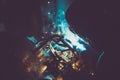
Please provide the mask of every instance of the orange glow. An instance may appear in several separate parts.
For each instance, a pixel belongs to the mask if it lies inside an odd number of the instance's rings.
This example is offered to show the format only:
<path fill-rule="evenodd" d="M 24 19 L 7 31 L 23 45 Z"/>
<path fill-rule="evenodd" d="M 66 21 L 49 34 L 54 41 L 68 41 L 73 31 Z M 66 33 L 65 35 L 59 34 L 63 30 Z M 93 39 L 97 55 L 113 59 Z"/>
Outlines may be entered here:
<path fill-rule="evenodd" d="M 25 61 L 29 58 L 29 54 L 25 54 L 23 57 L 22 62 L 25 63 Z"/>
<path fill-rule="evenodd" d="M 64 67 L 64 65 L 60 63 L 59 62 L 59 67 L 58 65 L 59 70 L 63 69 Z"/>
<path fill-rule="evenodd" d="M 59 77 L 58 75 L 57 80 L 63 80 L 63 79 L 60 75 Z"/>
<path fill-rule="evenodd" d="M 38 53 L 37 57 L 40 58 L 44 55 L 43 54 L 42 51 Z"/>
<path fill-rule="evenodd" d="M 30 65 L 29 68 L 28 66 L 26 70 L 28 71 L 26 72 L 31 72 L 32 68 Z"/>
<path fill-rule="evenodd" d="M 46 65 L 42 65 L 39 70 L 39 73 L 43 73 L 47 68 L 47 66 Z"/>

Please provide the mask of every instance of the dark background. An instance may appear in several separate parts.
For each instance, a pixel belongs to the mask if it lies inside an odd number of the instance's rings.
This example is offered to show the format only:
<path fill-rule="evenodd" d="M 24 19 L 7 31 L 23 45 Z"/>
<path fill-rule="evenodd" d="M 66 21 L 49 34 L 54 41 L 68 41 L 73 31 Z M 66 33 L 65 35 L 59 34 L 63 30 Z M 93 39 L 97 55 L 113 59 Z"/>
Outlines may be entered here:
<path fill-rule="evenodd" d="M 120 8 L 119 1 L 115 0 L 76 0 L 71 6 L 68 10 L 66 15 L 67 19 L 70 24 L 75 25 L 74 30 L 79 33 L 87 36 L 92 40 L 93 44 L 96 47 L 105 52 L 105 54 L 99 64 L 99 66 L 97 72 L 98 76 L 97 80 L 119 80 L 120 69 L 119 48 L 119 43 L 120 39 L 119 36 L 120 16 Z M 0 24 L 3 24 L 2 28 L 0 25 L 0 75 L 0 80 L 23 80 L 24 76 L 25 75 L 21 72 L 22 70 L 20 67 L 21 64 L 19 58 L 20 53 L 24 50 L 26 41 L 25 42 L 25 37 L 29 35 L 33 35 L 38 36 L 40 30 L 42 25 L 41 17 L 40 6 L 43 2 L 39 0 L 0 0 Z"/>

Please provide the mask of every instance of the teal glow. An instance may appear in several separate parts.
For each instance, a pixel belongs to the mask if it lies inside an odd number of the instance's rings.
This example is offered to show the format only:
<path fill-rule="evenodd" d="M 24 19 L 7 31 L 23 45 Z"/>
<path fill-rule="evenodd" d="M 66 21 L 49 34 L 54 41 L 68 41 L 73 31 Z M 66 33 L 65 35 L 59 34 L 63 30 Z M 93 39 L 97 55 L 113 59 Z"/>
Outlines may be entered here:
<path fill-rule="evenodd" d="M 61 30 L 60 28 L 62 35 L 64 35 L 64 38 L 65 42 L 69 44 L 70 47 L 71 45 L 71 48 L 76 47 L 76 50 L 79 50 L 81 52 L 86 50 L 85 46 L 81 43 L 79 42 L 83 42 L 84 44 L 84 40 L 75 33 L 74 33 L 71 31 L 70 30 L 66 21 L 65 20 L 63 24 L 62 22 L 60 26 Z"/>
<path fill-rule="evenodd" d="M 59 74 L 64 77 L 64 73 L 66 77 L 66 72 L 70 71 L 70 72 L 74 70 L 71 70 L 73 66 L 73 63 L 78 64 L 76 68 L 79 68 L 76 70 L 75 68 L 75 71 L 81 71 L 83 68 L 82 73 L 85 69 L 85 73 L 89 74 L 89 72 L 94 71 L 94 65 L 91 65 L 95 62 L 90 61 L 97 58 L 94 58 L 92 59 L 94 52 L 96 53 L 96 51 L 93 51 L 93 49 L 91 45 L 89 43 L 88 39 L 86 39 L 80 36 L 72 30 L 71 29 L 69 24 L 66 19 L 66 12 L 70 4 L 66 1 L 72 1 L 74 0 L 48 0 L 50 1 L 45 0 L 47 1 L 46 4 L 48 5 L 44 6 L 43 5 L 43 14 L 44 12 L 43 21 L 43 34 L 39 34 L 43 36 L 38 37 L 40 36 L 36 37 L 39 38 L 37 42 L 37 39 L 33 36 L 29 36 L 26 38 L 34 44 L 34 48 L 32 49 L 33 54 L 35 53 L 35 61 L 40 61 L 37 63 L 38 67 L 41 67 L 42 64 L 47 66 L 48 67 L 45 72 L 38 74 L 38 77 L 40 74 L 40 78 L 48 80 L 56 80 Z M 104 52 L 99 55 L 99 57 L 97 54 L 98 59 L 96 62 L 98 64 L 104 54 Z M 59 63 L 63 64 L 64 65 L 63 69 L 59 69 Z M 53 69 L 54 68 L 56 72 L 58 68 L 59 70 L 58 72 L 54 74 L 50 69 Z M 38 72 L 36 69 L 33 71 Z M 86 67 L 81 66 L 81 64 L 85 66 Z M 94 75 L 94 72 L 91 73 L 93 73 L 92 76 Z M 52 2 L 55 1 L 56 1 L 56 3 Z M 91 54 L 90 56 L 87 54 Z M 40 53 L 40 58 L 39 56 Z M 86 55 L 81 55 L 84 54 Z M 89 62 L 87 61 L 90 60 Z M 36 67 L 36 62 L 35 65 Z M 52 63 L 52 67 L 51 65 Z M 54 5 L 56 6 L 53 6 Z M 45 7 L 45 10 L 44 8 Z M 92 63 L 89 63 L 90 62 Z M 50 70 L 50 73 L 49 71 Z M 53 75 L 50 75 L 51 74 Z"/>
<path fill-rule="evenodd" d="M 79 34 L 74 33 L 70 30 L 69 25 L 67 21 L 65 16 L 67 15 L 65 14 L 68 8 L 72 2 L 74 0 L 70 1 L 68 0 L 68 2 L 65 0 L 55 0 L 57 5 L 55 7 L 55 2 L 54 2 L 51 0 L 50 0 L 48 4 L 48 1 L 46 4 L 48 5 L 44 6 L 43 14 L 44 14 L 47 16 L 44 18 L 46 22 L 45 23 L 43 30 L 43 33 L 46 33 L 52 36 L 55 34 L 56 36 L 56 34 L 60 36 L 63 36 L 64 41 L 72 48 L 80 52 L 82 52 L 86 50 L 87 50 L 85 46 L 86 43 L 85 43 L 84 39 L 79 36 L 77 35 Z M 35 37 L 31 36 L 32 37 L 27 37 L 30 41 L 34 43 L 36 46 L 37 48 L 36 42 L 37 44 L 37 39 L 36 41 Z M 59 46 L 59 48 L 63 50 L 63 47 L 60 48 Z M 57 48 L 58 46 L 56 43 Z"/>
<path fill-rule="evenodd" d="M 86 48 L 83 43 L 85 43 L 85 42 L 82 38 L 77 35 L 79 34 L 74 33 L 69 29 L 69 25 L 67 21 L 65 16 L 67 15 L 65 14 L 68 8 L 72 2 L 73 0 L 72 1 L 68 0 L 55 0 L 57 5 L 55 7 L 55 3 L 51 1 L 48 3 L 47 1 L 48 6 L 47 4 L 47 7 L 45 7 L 45 11 L 44 13 L 48 12 L 47 13 L 47 21 L 49 18 L 49 22 L 47 24 L 46 23 L 44 28 L 43 31 L 46 32 L 52 36 L 52 35 L 56 34 L 62 36 L 63 36 L 64 40 L 70 47 L 75 49 L 76 50 L 80 51 L 81 52 L 86 50 Z M 52 27 L 50 26 L 52 23 Z M 54 6 L 51 6 L 52 5 Z"/>
<path fill-rule="evenodd" d="M 104 52 L 100 53 L 99 58 L 98 56 L 97 65 L 99 63 L 104 55 Z"/>
<path fill-rule="evenodd" d="M 34 36 L 29 36 L 31 37 L 27 36 L 27 39 L 33 43 L 36 44 L 37 42 L 37 41 Z"/>
<path fill-rule="evenodd" d="M 52 75 L 48 75 L 44 77 L 44 79 L 51 80 L 55 80 L 55 77 Z"/>
<path fill-rule="evenodd" d="M 52 41 L 51 43 L 51 47 L 53 47 L 60 51 L 68 49 L 68 47 L 64 47 L 59 45 L 60 44 L 56 44 L 56 43 Z M 62 44 L 63 44 L 63 43 L 62 42 Z"/>

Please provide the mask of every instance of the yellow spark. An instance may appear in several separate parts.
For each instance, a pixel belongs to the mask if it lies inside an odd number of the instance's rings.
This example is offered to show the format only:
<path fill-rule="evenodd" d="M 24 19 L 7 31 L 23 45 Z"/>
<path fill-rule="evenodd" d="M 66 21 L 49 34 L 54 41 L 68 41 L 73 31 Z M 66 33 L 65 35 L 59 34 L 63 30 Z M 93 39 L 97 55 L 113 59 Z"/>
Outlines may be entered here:
<path fill-rule="evenodd" d="M 61 35 L 61 32 L 59 31 L 56 33 L 59 35 Z"/>
<path fill-rule="evenodd" d="M 39 73 L 43 73 L 47 68 L 47 66 L 46 65 L 42 65 L 39 70 Z"/>
<path fill-rule="evenodd" d="M 59 62 L 59 67 L 58 65 L 59 70 L 62 70 L 64 67 L 64 65 L 60 63 Z"/>

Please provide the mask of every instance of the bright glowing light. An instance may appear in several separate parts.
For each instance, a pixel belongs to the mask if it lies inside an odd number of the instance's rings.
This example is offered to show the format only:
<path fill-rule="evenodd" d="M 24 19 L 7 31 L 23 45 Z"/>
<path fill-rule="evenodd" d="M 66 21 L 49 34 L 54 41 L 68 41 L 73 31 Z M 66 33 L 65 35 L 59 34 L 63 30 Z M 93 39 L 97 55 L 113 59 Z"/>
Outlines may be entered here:
<path fill-rule="evenodd" d="M 83 44 L 78 41 L 84 42 L 81 40 L 84 40 L 80 38 L 77 34 L 73 34 L 72 32 L 68 30 L 66 33 L 64 38 L 67 43 L 73 48 L 73 47 L 77 47 L 75 48 L 81 52 L 86 50 L 85 46 L 83 45 L 85 44 Z"/>
<path fill-rule="evenodd" d="M 27 38 L 32 42 L 33 42 L 35 47 L 31 50 L 34 50 L 30 54 L 23 57 L 23 63 L 27 66 L 26 71 L 30 73 L 35 72 L 35 74 L 38 74 L 38 78 L 35 79 L 39 79 L 56 80 L 63 80 L 67 73 L 69 76 L 68 71 L 71 73 L 74 71 L 78 72 L 82 71 L 82 72 L 84 71 L 90 74 L 91 75 L 90 77 L 95 75 L 94 70 L 94 65 L 91 64 L 95 63 L 91 61 L 97 58 L 91 58 L 96 56 L 96 54 L 93 56 L 95 51 L 91 48 L 93 46 L 90 46 L 89 39 L 85 38 L 83 38 L 73 31 L 72 26 L 68 24 L 65 14 L 67 9 L 66 10 L 67 5 L 65 3 L 67 2 L 64 0 L 47 0 L 45 7 L 43 6 L 43 9 L 45 8 L 45 10 L 43 10 L 42 10 L 45 15 L 43 17 L 43 35 L 39 38 L 40 37 L 36 37 L 40 39 L 36 40 L 34 36 L 28 37 Z M 104 53 L 102 53 L 98 56 L 97 56 L 98 58 L 97 65 Z M 85 50 L 85 54 L 84 52 Z M 83 55 L 84 54 L 86 55 Z M 89 56 L 90 55 L 92 56 Z"/>
<path fill-rule="evenodd" d="M 66 19 L 65 15 L 66 9 L 68 7 L 64 7 L 67 5 L 63 4 L 62 3 L 64 3 L 64 1 L 60 0 L 57 1 L 59 2 L 62 4 L 57 6 L 57 11 L 53 11 L 56 13 L 54 14 L 52 14 L 49 10 L 47 14 L 48 14 L 47 17 L 51 20 L 53 28 L 52 26 L 52 29 L 49 27 L 47 25 L 45 30 L 46 30 L 45 34 L 47 34 L 47 29 L 49 34 L 50 29 L 51 31 L 50 35 L 55 35 L 53 34 L 59 35 L 64 37 L 64 40 L 70 47 L 75 49 L 76 50 L 81 52 L 86 50 L 86 48 L 84 44 L 82 43 L 85 43 L 86 44 L 84 40 L 75 33 L 74 33 L 69 29 L 69 25 Z M 48 1 L 48 5 L 50 2 L 51 1 Z M 50 25 L 49 23 L 48 25 Z"/>
<path fill-rule="evenodd" d="M 48 1 L 48 4 L 50 4 L 50 1 Z"/>
<path fill-rule="evenodd" d="M 48 12 L 48 16 L 49 15 L 52 13 Z"/>
<path fill-rule="evenodd" d="M 47 68 L 47 66 L 46 65 L 42 65 L 39 71 L 39 73 L 43 73 Z"/>
<path fill-rule="evenodd" d="M 57 28 L 57 33 L 58 35 L 62 35 L 63 36 L 65 41 L 71 48 L 76 48 L 74 49 L 81 52 L 86 50 L 86 49 L 83 43 L 85 43 L 86 44 L 84 40 L 75 33 L 74 33 L 69 29 L 69 25 L 65 17 L 65 12 L 64 11 L 60 9 L 60 11 L 59 9 L 56 16 L 58 17 L 53 16 L 56 18 L 55 21 L 51 21 L 55 23 L 52 25 L 56 27 L 53 27 L 52 31 L 55 31 Z"/>
<path fill-rule="evenodd" d="M 69 44 L 69 46 L 73 47 L 71 48 L 75 47 L 76 49 L 77 50 L 81 52 L 86 50 L 85 46 L 84 45 L 84 40 L 75 33 L 72 32 L 69 28 L 69 26 L 65 18 L 62 20 L 61 19 L 61 24 L 58 24 L 57 29 L 58 27 L 58 29 L 64 37 L 65 42 Z M 82 44 L 79 42 L 83 42 Z"/>

